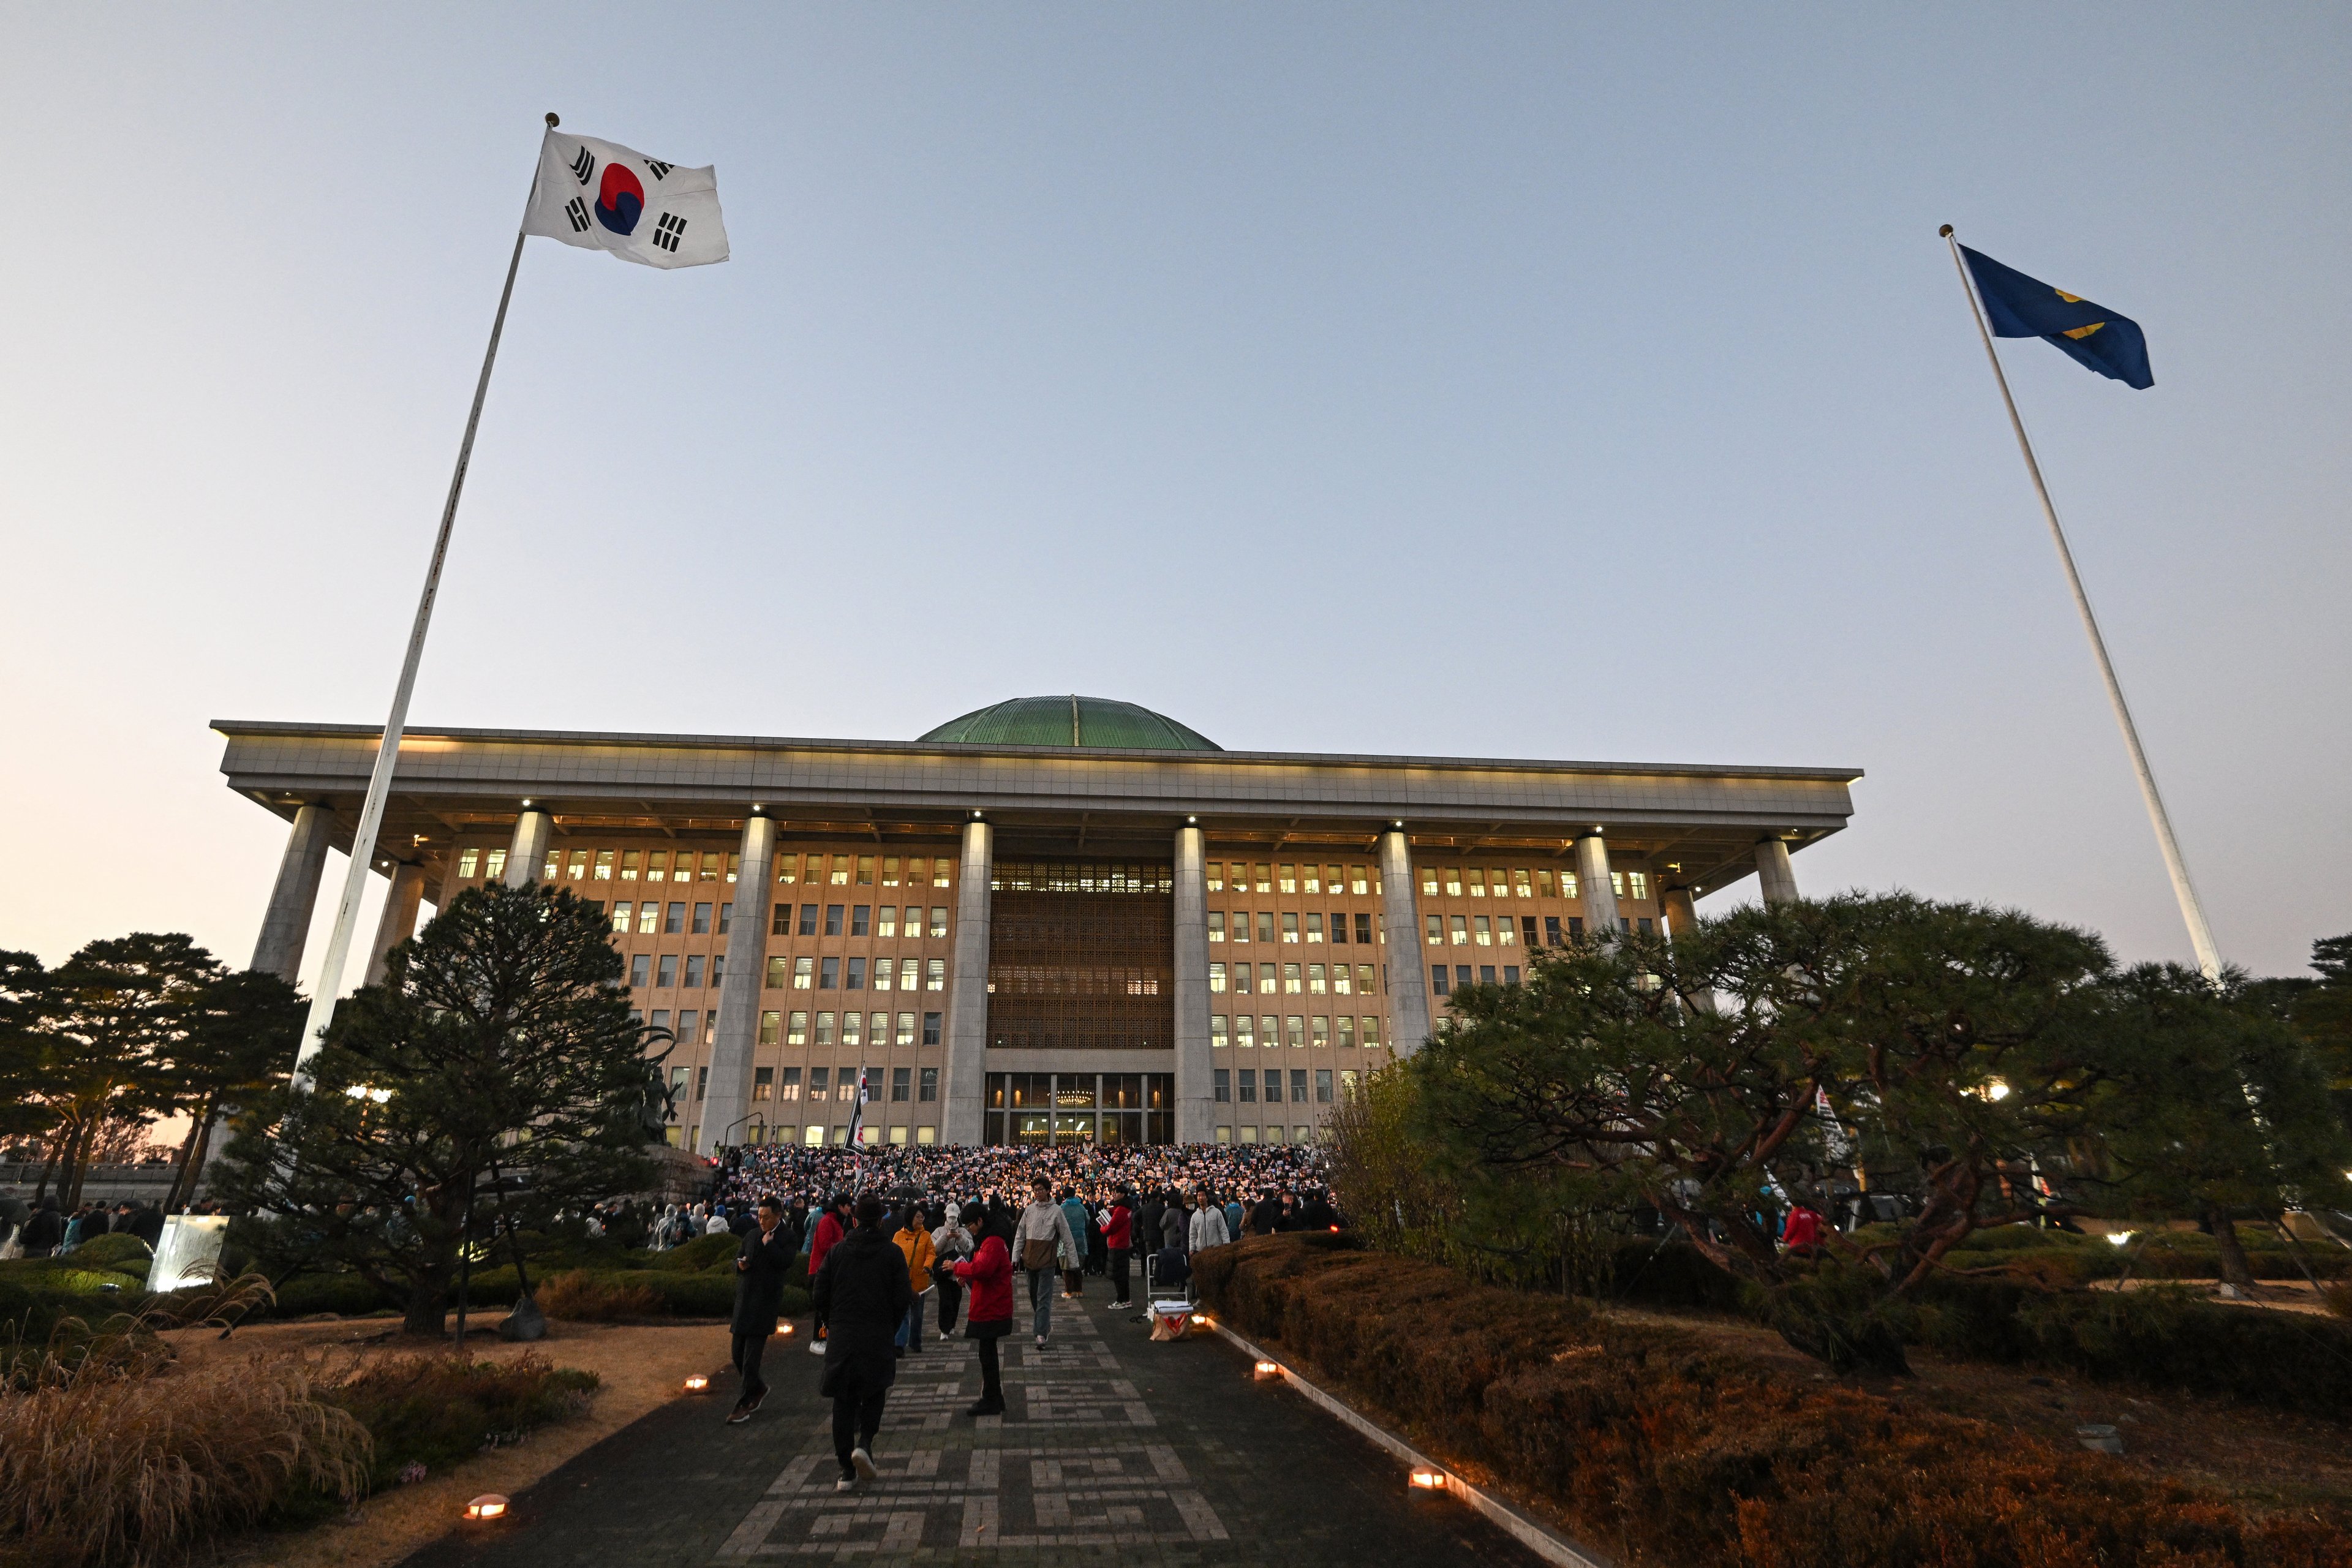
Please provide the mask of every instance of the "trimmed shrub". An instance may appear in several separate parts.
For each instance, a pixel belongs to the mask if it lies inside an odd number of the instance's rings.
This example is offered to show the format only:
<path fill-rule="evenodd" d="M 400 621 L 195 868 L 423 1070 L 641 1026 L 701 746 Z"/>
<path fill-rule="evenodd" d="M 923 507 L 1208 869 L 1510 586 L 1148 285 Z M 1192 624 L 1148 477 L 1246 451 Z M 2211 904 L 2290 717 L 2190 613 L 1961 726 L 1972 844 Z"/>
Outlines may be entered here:
<path fill-rule="evenodd" d="M 359 1274 L 344 1272 L 298 1275 L 276 1286 L 275 1316 L 281 1319 L 301 1318 L 326 1311 L 351 1317 L 401 1304 L 397 1299 L 381 1290 Z"/>
<path fill-rule="evenodd" d="M 371 1362 L 321 1393 L 322 1399 L 355 1418 L 374 1441 L 367 1479 L 370 1490 L 390 1486 L 411 1463 L 433 1471 L 447 1468 L 488 1448 L 511 1444 L 533 1428 L 584 1412 L 600 1379 L 591 1372 L 555 1368 L 544 1356 L 530 1352 L 505 1362 L 467 1361 L 437 1353 Z"/>
<path fill-rule="evenodd" d="M 110 1233 L 84 1242 L 67 1256 L 78 1266 L 113 1268 L 127 1273 L 134 1273 L 143 1279 L 147 1267 L 152 1260 L 152 1251 L 145 1242 L 128 1233 Z"/>
<path fill-rule="evenodd" d="M 540 1308 L 551 1318 L 579 1321 L 613 1321 L 650 1317 L 662 1304 L 650 1287 L 630 1282 L 629 1276 L 573 1271 L 558 1274 L 546 1280 L 535 1293 Z"/>
<path fill-rule="evenodd" d="M 646 1268 L 692 1272 L 729 1267 L 739 1250 L 739 1238 L 730 1235 L 701 1237 L 663 1251 L 635 1255 L 645 1260 L 632 1266 Z"/>
<path fill-rule="evenodd" d="M 1196 1282 L 1212 1309 L 1253 1337 L 1276 1341 L 1391 1423 L 1558 1505 L 1584 1536 L 1630 1560 L 1725 1563 L 1736 1568 L 2087 1568 L 2132 1562 L 2200 1568 L 2317 1568 L 2352 1555 L 2352 1531 L 2317 1517 L 2250 1519 L 2228 1503 L 1978 1421 L 1930 1412 L 1853 1388 L 1797 1383 L 1676 1330 L 1612 1321 L 1581 1302 L 1470 1284 L 1434 1265 L 1328 1244 L 1342 1239 L 1280 1235 L 1205 1251 L 1195 1261 Z"/>

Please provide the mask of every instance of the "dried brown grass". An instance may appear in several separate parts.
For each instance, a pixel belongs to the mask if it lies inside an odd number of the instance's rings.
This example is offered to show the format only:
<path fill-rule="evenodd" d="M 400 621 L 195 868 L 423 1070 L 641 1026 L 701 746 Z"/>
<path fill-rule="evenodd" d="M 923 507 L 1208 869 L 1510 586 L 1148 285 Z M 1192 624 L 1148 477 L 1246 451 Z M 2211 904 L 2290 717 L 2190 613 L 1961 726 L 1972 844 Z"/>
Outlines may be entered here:
<path fill-rule="evenodd" d="M 0 1380 L 0 1554 L 14 1562 L 71 1568 L 138 1568 L 174 1561 L 224 1528 L 257 1521 L 299 1493 L 325 1493 L 352 1503 L 365 1493 L 372 1441 L 355 1418 L 317 1399 L 312 1372 L 300 1363 L 247 1360 L 181 1370 L 156 1329 L 236 1321 L 270 1300 L 267 1280 L 250 1277 L 154 1302 L 92 1326 L 78 1318 L 59 1321 L 44 1345 L 8 1345 L 8 1377 Z"/>

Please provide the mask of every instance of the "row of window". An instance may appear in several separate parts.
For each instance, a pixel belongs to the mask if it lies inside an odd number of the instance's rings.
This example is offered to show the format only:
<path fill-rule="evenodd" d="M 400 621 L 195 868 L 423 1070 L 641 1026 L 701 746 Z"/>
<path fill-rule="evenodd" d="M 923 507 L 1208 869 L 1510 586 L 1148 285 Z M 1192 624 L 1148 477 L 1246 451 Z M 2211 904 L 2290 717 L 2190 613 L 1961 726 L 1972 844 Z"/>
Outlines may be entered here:
<path fill-rule="evenodd" d="M 683 1045 L 709 1045 L 714 1042 L 719 1009 L 713 1008 L 706 1012 L 699 1009 L 684 1009 L 677 1012 L 675 1039 Z M 634 1022 L 645 1023 L 656 1029 L 669 1029 L 671 1023 L 671 1015 L 668 1009 L 654 1009 L 649 1015 L 632 1008 L 631 1016 Z"/>
<path fill-rule="evenodd" d="M 844 1104 L 855 1100 L 861 1069 L 866 1072 L 868 1103 L 884 1100 L 883 1068 L 839 1068 L 836 1084 L 834 1068 L 814 1067 L 806 1069 L 806 1099 L 822 1103 L 836 1091 Z M 751 1095 L 752 1102 L 801 1101 L 803 1089 L 803 1068 L 796 1065 L 781 1068 L 755 1067 Z M 888 1103 L 905 1103 L 915 1098 L 928 1104 L 939 1100 L 939 1068 L 888 1068 L 887 1098 Z M 671 1091 L 674 1100 L 683 1100 L 690 1070 L 693 1076 L 693 1099 L 698 1102 L 706 1098 L 709 1068 L 706 1066 L 692 1069 L 681 1066 L 671 1068 Z"/>
<path fill-rule="evenodd" d="M 1220 1103 L 1258 1103 L 1260 1091 L 1258 1068 L 1213 1069 L 1213 1100 Z M 1330 1104 L 1334 1100 L 1334 1069 L 1313 1069 L 1313 1094 L 1315 1103 Z M 1308 1103 L 1309 1068 L 1288 1068 L 1289 1100 L 1297 1104 Z M 1264 1100 L 1265 1103 L 1282 1103 L 1284 1097 L 1284 1069 L 1267 1068 L 1263 1070 Z M 1344 1091 L 1352 1098 L 1358 1085 L 1359 1074 L 1355 1069 L 1339 1069 L 1339 1079 Z"/>
<path fill-rule="evenodd" d="M 922 937 L 926 931 L 924 906 L 905 905 L 902 923 L 898 905 L 879 906 L 804 903 L 797 906 L 798 918 L 795 925 L 793 903 L 777 903 L 772 906 L 771 935 L 894 938 L 902 931 L 908 940 Z M 948 936 L 948 907 L 935 906 L 929 908 L 928 935 L 934 941 Z"/>
<path fill-rule="evenodd" d="M 634 988 L 660 987 L 694 989 L 722 984 L 725 957 L 724 953 L 708 955 L 706 979 L 706 954 L 651 954 L 641 952 L 631 955 L 629 962 L 629 985 Z"/>
<path fill-rule="evenodd" d="M 1452 985 L 1466 986 L 1473 984 L 1473 965 L 1457 965 L 1453 967 L 1451 980 L 1447 964 L 1431 965 L 1432 989 L 1436 995 L 1448 995 Z M 1492 965 L 1482 965 L 1475 968 L 1476 984 L 1497 984 L 1496 967 Z M 1506 965 L 1501 968 L 1501 984 L 1517 986 L 1520 982 L 1520 971 L 1517 965 Z"/>
<path fill-rule="evenodd" d="M 833 886 L 875 886 L 892 887 L 902 886 L 901 857 L 891 855 L 806 854 L 784 853 L 777 856 L 775 881 L 780 885 L 824 883 Z M 918 857 L 904 859 L 903 886 L 950 888 L 954 862 L 952 856 Z"/>
<path fill-rule="evenodd" d="M 1250 1049 L 1261 1045 L 1271 1050 L 1286 1044 L 1292 1048 L 1305 1048 L 1311 1042 L 1316 1048 L 1330 1048 L 1336 1039 L 1339 1048 L 1353 1049 L 1360 1040 L 1365 1048 L 1377 1049 L 1381 1046 L 1380 1017 L 1342 1016 L 1334 1018 L 1323 1016 L 1211 1016 L 1211 1043 L 1213 1049 L 1232 1047 Z"/>
<path fill-rule="evenodd" d="M 870 1014 L 870 1030 L 866 1014 L 851 1011 L 839 1014 L 839 1045 L 849 1047 L 894 1045 L 936 1047 L 941 1043 L 942 1013 L 921 1012 L 919 1036 L 916 1012 L 895 1014 L 879 1011 Z M 795 1047 L 810 1044 L 812 1015 L 806 1011 L 761 1011 L 757 1036 L 760 1045 L 783 1044 Z M 829 1010 L 814 1014 L 814 1043 L 821 1047 L 835 1044 L 836 1015 Z"/>
<path fill-rule="evenodd" d="M 1347 910 L 1330 911 L 1328 927 L 1323 911 L 1255 911 L 1255 927 L 1258 942 L 1271 943 L 1278 942 L 1290 944 L 1318 944 L 1327 942 L 1342 945 L 1349 943 L 1350 916 Z M 1225 911 L 1209 911 L 1206 917 L 1208 942 L 1244 944 L 1252 941 L 1253 917 L 1249 911 L 1233 911 L 1229 919 Z M 1365 945 L 1384 941 L 1384 919 L 1369 912 L 1356 912 L 1352 918 L 1355 943 Z"/>
<path fill-rule="evenodd" d="M 895 989 L 910 992 L 920 988 L 937 993 L 946 989 L 946 960 L 940 959 L 919 960 L 910 957 L 894 961 L 886 956 L 869 960 L 865 955 L 811 957 L 771 957 L 767 961 L 763 987 L 769 989 L 864 990 L 869 988 L 884 992 Z"/>
<path fill-rule="evenodd" d="M 1221 890 L 1318 894 L 1378 894 L 1382 890 L 1376 868 L 1356 864 L 1343 868 L 1339 865 L 1307 865 L 1211 861 L 1204 867 L 1208 891 Z"/>
<path fill-rule="evenodd" d="M 827 1128 L 823 1124 L 811 1124 L 801 1130 L 790 1125 L 771 1125 L 754 1119 L 740 1136 L 743 1142 L 754 1143 L 788 1144 L 797 1142 L 811 1147 L 848 1143 L 846 1125 Z M 886 1129 L 873 1125 L 861 1126 L 858 1142 L 863 1146 L 906 1147 L 911 1134 L 914 1146 L 931 1147 L 938 1142 L 936 1126 L 895 1126 Z M 692 1128 L 687 1140 L 680 1139 L 678 1127 L 667 1129 L 667 1141 L 674 1146 L 698 1143 L 699 1127 Z"/>
<path fill-rule="evenodd" d="M 1255 1144 L 1261 1142 L 1258 1127 L 1246 1125 L 1237 1128 L 1221 1125 L 1215 1128 L 1214 1141 L 1220 1144 Z M 1314 1140 L 1315 1129 L 1300 1124 L 1292 1129 L 1290 1142 L 1303 1145 Z M 1268 1124 L 1264 1129 L 1264 1142 L 1279 1145 L 1285 1142 L 1283 1125 Z"/>
<path fill-rule="evenodd" d="M 1373 964 L 1268 963 L 1255 964 L 1213 961 L 1209 965 L 1210 991 L 1214 994 L 1231 993 L 1244 994 L 1255 993 L 1265 994 L 1376 994 Z"/>
<path fill-rule="evenodd" d="M 1004 862 L 992 866 L 992 891 L 1073 893 L 1087 892 L 1126 893 L 1171 893 L 1173 886 L 1172 868 L 1165 864 L 1125 864 L 1086 862 Z"/>
<path fill-rule="evenodd" d="M 1453 867 L 1423 865 L 1417 868 L 1421 894 L 1430 897 L 1444 896 L 1460 898 L 1579 898 L 1579 879 L 1573 871 L 1551 868 Z M 1649 874 L 1639 870 L 1612 870 L 1610 874 L 1614 894 L 1621 899 L 1646 900 L 1649 896 Z"/>
<path fill-rule="evenodd" d="M 712 934 L 715 908 L 717 934 L 729 934 L 731 920 L 732 902 L 697 901 L 689 905 L 686 901 L 622 900 L 612 904 L 612 931 L 624 935 L 634 930 L 639 934 Z"/>

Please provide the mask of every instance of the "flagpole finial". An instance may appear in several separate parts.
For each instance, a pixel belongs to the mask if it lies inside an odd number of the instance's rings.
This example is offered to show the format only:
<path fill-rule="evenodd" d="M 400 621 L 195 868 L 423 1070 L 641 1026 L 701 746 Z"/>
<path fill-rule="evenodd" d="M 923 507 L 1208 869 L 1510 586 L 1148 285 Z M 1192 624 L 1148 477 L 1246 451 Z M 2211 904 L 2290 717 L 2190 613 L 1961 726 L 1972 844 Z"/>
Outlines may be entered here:
<path fill-rule="evenodd" d="M 560 124 L 560 117 L 554 112 L 551 111 L 545 114 L 546 124 L 551 130 L 557 128 Z"/>
<path fill-rule="evenodd" d="M 1949 237 L 1955 233 L 1953 226 L 1946 224 L 1939 227 L 1938 233 L 1941 237 Z M 551 123 L 552 121 L 552 116 L 551 116 Z"/>

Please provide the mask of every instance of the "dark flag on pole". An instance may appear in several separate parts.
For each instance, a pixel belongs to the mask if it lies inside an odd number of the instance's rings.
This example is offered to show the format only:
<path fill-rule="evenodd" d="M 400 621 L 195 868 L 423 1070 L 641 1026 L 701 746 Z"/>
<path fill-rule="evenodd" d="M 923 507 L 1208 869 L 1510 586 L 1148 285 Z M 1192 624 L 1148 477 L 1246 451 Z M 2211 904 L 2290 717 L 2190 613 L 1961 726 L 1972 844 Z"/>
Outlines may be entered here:
<path fill-rule="evenodd" d="M 1995 336 L 2042 338 L 2089 368 L 2139 390 L 2153 384 L 2144 331 L 2134 321 L 2032 278 L 1963 245 L 1960 248 Z"/>

